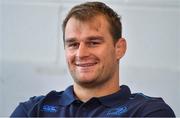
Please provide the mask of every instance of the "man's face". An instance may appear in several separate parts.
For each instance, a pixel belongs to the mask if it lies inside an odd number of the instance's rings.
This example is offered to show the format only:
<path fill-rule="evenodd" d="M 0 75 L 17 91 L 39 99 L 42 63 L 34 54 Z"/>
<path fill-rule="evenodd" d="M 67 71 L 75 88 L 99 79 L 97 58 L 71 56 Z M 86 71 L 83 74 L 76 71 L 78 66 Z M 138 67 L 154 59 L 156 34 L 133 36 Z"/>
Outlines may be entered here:
<path fill-rule="evenodd" d="M 101 85 L 106 82 L 110 79 L 114 77 L 115 73 L 118 72 L 118 61 L 120 57 L 117 53 L 115 46 L 113 42 L 112 36 L 110 35 L 109 28 L 108 24 L 104 17 L 105 16 L 100 16 L 96 17 L 92 20 L 85 22 L 79 21 L 73 17 L 68 20 L 65 30 L 65 48 L 66 58 L 70 72 L 76 84 L 87 87 Z"/>

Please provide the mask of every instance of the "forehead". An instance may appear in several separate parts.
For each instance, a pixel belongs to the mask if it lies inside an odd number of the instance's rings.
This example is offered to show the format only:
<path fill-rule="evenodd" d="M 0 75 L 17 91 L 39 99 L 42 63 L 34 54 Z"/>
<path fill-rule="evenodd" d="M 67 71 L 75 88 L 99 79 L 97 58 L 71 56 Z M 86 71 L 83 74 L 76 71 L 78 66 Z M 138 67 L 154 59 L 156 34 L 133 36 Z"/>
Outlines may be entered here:
<path fill-rule="evenodd" d="M 107 33 L 105 34 L 109 33 L 110 35 L 109 28 L 109 24 L 106 19 L 105 16 L 100 15 L 95 17 L 94 17 L 85 21 L 80 20 L 74 17 L 72 17 L 68 20 L 65 30 L 65 39 L 71 37 L 69 36 L 73 36 L 74 34 L 78 35 L 76 34 L 83 35 L 81 34 L 89 35 L 97 33 L 102 34 Z"/>

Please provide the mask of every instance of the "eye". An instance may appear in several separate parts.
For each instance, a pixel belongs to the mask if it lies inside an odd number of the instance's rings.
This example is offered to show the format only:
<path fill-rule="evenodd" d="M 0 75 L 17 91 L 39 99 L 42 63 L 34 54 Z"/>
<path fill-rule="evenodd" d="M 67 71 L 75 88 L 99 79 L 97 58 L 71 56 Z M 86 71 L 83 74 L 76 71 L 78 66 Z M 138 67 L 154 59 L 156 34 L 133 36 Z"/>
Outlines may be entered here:
<path fill-rule="evenodd" d="M 87 45 L 92 46 L 97 46 L 101 43 L 97 41 L 92 41 L 87 43 L 89 44 Z"/>
<path fill-rule="evenodd" d="M 68 49 L 69 48 L 76 49 L 79 47 L 79 43 L 71 43 L 67 44 Z"/>

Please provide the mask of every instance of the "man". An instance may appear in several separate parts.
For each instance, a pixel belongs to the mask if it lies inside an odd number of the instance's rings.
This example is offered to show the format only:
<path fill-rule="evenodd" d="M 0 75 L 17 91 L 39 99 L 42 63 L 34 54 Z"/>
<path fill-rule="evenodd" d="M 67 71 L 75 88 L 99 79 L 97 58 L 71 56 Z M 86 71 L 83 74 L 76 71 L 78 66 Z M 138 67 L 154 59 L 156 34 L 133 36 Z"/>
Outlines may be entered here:
<path fill-rule="evenodd" d="M 124 38 L 122 38 L 121 31 L 122 31 L 120 19 L 118 15 L 110 8 L 103 3 L 99 2 L 86 2 L 86 3 L 78 5 L 72 8 L 65 19 L 63 23 L 63 36 L 66 59 L 68 64 L 69 70 L 74 80 L 73 86 L 68 87 L 65 91 L 59 92 L 53 91 L 49 93 L 45 96 L 36 97 L 32 97 L 29 101 L 21 103 L 20 104 L 11 115 L 12 117 L 16 116 L 29 117 L 159 117 L 163 116 L 168 117 L 173 117 L 175 116 L 171 108 L 160 98 L 154 98 L 146 96 L 142 94 L 131 94 L 130 90 L 127 86 L 123 85 L 119 87 L 119 60 L 124 56 L 126 49 L 126 42 Z"/>

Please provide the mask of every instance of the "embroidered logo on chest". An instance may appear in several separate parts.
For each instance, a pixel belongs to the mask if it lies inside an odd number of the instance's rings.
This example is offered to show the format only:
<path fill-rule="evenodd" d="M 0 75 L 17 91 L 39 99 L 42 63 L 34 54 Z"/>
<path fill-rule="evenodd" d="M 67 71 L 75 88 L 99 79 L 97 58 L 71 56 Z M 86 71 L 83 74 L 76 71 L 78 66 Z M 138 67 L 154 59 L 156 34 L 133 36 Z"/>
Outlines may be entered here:
<path fill-rule="evenodd" d="M 113 108 L 109 110 L 108 109 L 107 116 L 119 116 L 128 111 L 128 108 L 125 106 L 120 106 L 122 107 Z"/>
<path fill-rule="evenodd" d="M 42 111 L 46 112 L 50 112 L 53 113 L 57 112 L 57 108 L 59 108 L 57 106 L 49 105 L 45 105 L 42 107 Z"/>

